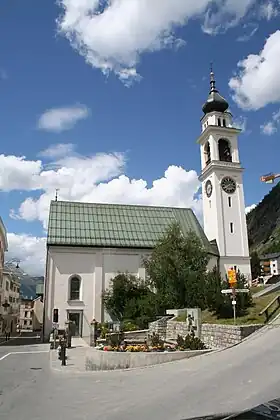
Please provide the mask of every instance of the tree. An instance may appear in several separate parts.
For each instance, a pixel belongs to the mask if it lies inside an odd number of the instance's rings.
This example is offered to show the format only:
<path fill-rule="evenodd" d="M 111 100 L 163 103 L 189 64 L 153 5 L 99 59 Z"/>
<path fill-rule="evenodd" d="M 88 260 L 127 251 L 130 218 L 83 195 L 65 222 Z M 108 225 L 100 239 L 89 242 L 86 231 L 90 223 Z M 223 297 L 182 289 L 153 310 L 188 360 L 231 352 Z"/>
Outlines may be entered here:
<path fill-rule="evenodd" d="M 223 305 L 224 301 L 222 293 L 221 294 L 223 283 L 224 283 L 219 270 L 216 265 L 214 268 L 207 273 L 205 283 L 205 296 L 207 308 L 211 311 L 213 311 L 218 314 L 219 314 Z"/>
<path fill-rule="evenodd" d="M 151 256 L 144 261 L 146 272 L 152 286 L 156 291 L 158 297 L 164 308 L 179 308 L 199 306 L 204 310 L 205 304 L 204 277 L 207 269 L 208 257 L 206 250 L 200 240 L 193 231 L 183 236 L 179 223 L 173 223 L 167 230 L 165 234 L 159 241 L 153 250 Z"/>
<path fill-rule="evenodd" d="M 260 260 L 256 251 L 253 251 L 251 254 L 251 267 L 252 279 L 256 279 L 257 277 L 261 275 L 261 269 Z"/>
<path fill-rule="evenodd" d="M 160 314 L 160 305 L 158 305 L 157 297 L 150 289 L 148 284 L 144 281 L 133 275 L 121 273 L 111 280 L 109 289 L 104 292 L 103 297 L 103 302 L 106 309 L 112 318 L 114 318 L 122 322 L 127 321 L 131 321 L 136 324 L 139 328 L 146 328 L 149 322 L 154 320 L 158 311 Z"/>
<path fill-rule="evenodd" d="M 214 312 L 219 318 L 232 318 L 233 314 L 232 299 L 232 294 L 221 294 L 222 289 L 229 289 L 228 281 L 222 279 L 221 275 L 216 266 L 214 269 L 207 273 L 206 282 L 206 300 L 207 306 L 209 310 Z M 235 298 L 236 302 L 236 316 L 241 316 L 246 314 L 247 310 L 253 303 L 252 297 L 250 292 L 248 293 L 237 293 Z M 246 288 L 246 280 L 245 276 L 238 270 L 236 277 L 237 281 L 236 288 L 238 289 L 242 289 Z"/>

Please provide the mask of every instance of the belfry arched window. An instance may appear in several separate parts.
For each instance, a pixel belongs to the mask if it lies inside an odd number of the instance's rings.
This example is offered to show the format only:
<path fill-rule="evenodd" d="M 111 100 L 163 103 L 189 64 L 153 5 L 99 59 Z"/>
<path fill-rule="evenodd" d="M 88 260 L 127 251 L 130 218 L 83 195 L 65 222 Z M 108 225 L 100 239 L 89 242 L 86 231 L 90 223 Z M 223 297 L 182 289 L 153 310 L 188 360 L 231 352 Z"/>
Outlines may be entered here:
<path fill-rule="evenodd" d="M 232 162 L 232 158 L 231 151 L 230 142 L 226 139 L 220 139 L 218 143 L 219 156 L 219 160 L 222 161 L 228 162 Z"/>
<path fill-rule="evenodd" d="M 204 152 L 206 166 L 207 165 L 211 162 L 211 153 L 210 146 L 209 142 L 207 142 L 204 147 Z"/>
<path fill-rule="evenodd" d="M 81 300 L 80 297 L 81 282 L 81 278 L 79 276 L 75 275 L 73 275 L 69 280 L 69 300 Z"/>

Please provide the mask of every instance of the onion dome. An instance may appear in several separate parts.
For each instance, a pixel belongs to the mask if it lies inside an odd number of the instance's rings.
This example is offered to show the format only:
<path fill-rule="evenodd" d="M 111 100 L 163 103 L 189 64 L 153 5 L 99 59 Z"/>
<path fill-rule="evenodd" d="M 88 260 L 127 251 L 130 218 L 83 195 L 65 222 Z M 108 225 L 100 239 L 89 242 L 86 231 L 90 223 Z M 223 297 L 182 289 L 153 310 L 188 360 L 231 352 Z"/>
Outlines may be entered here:
<path fill-rule="evenodd" d="M 210 87 L 211 87 L 207 101 L 204 104 L 202 108 L 204 114 L 207 114 L 214 111 L 218 112 L 222 112 L 222 113 L 228 110 L 229 106 L 228 102 L 221 96 L 216 88 L 216 84 L 213 70 L 211 68 L 210 79 Z"/>

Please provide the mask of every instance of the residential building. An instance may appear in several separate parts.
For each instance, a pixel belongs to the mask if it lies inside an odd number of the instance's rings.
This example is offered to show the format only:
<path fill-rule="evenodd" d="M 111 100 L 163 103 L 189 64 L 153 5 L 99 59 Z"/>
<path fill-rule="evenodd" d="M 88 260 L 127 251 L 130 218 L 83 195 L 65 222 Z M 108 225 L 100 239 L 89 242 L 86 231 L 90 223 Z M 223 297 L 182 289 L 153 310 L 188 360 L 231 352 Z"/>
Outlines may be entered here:
<path fill-rule="evenodd" d="M 23 298 L 21 299 L 20 308 L 20 320 L 19 322 L 21 331 L 22 330 L 33 330 L 33 300 L 31 299 L 27 299 Z"/>
<path fill-rule="evenodd" d="M 43 315 L 44 311 L 43 310 L 44 306 L 43 302 L 42 297 L 38 296 L 37 298 L 33 300 L 33 316 L 32 320 L 33 324 L 33 331 L 42 331 L 43 321 Z"/>
<path fill-rule="evenodd" d="M 35 299 L 30 299 L 22 298 L 20 306 L 20 318 L 19 322 L 21 330 L 37 331 L 41 331 L 43 322 L 43 303 L 40 296 Z"/>
<path fill-rule="evenodd" d="M 280 252 L 276 253 L 273 253 L 267 254 L 260 256 L 260 262 L 263 276 L 275 275 L 279 275 L 280 273 Z"/>
<path fill-rule="evenodd" d="M 16 327 L 19 321 L 20 307 L 20 279 L 11 269 L 5 265 L 2 271 L 3 277 L 2 276 L 3 283 L 1 301 L 2 301 L 1 310 L 2 320 L 3 318 L 2 327 L 2 332 L 6 326 L 10 329 L 11 333 L 16 332 Z"/>
<path fill-rule="evenodd" d="M 4 259 L 5 259 L 4 255 L 8 248 L 7 235 L 5 227 L 1 217 L 0 218 L 0 334 L 4 333 L 3 332 L 4 326 L 4 320 L 3 315 L 4 309 L 2 305 L 4 302 L 4 289 L 5 285 L 4 284 L 3 277 Z"/>

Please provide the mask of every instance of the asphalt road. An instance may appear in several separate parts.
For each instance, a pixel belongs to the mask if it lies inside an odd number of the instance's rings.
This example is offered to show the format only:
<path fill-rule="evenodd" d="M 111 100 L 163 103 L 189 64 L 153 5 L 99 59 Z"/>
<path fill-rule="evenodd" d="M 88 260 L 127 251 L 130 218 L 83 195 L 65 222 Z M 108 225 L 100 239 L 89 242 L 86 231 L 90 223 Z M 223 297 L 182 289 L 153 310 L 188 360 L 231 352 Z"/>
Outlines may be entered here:
<path fill-rule="evenodd" d="M 251 407 L 280 396 L 280 327 L 274 327 L 244 342 L 240 345 L 226 350 L 195 358 L 149 368 L 128 371 L 73 373 L 51 371 L 49 363 L 49 354 L 36 352 L 48 352 L 48 346 L 40 344 L 17 346 L 0 346 L 0 419 L 35 420 L 63 419 L 74 420 L 90 420 L 94 419 L 111 420 L 140 420 L 152 418 L 154 420 L 186 419 L 195 416 L 225 412 L 233 412 Z M 26 353 L 11 353 L 21 351 Z"/>

